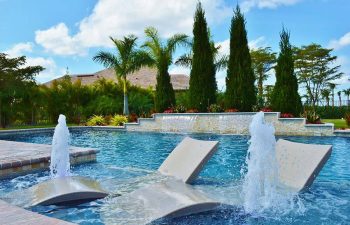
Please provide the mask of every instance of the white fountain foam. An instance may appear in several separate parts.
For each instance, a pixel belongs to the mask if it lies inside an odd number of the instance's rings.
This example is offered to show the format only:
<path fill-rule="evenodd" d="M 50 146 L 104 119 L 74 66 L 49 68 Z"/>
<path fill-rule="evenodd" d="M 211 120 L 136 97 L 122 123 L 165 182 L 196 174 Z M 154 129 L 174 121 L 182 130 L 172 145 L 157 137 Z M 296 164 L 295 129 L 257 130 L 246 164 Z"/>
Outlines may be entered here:
<path fill-rule="evenodd" d="M 70 176 L 70 169 L 69 146 L 69 142 L 70 136 L 68 128 L 66 124 L 66 117 L 63 115 L 59 115 L 58 123 L 55 129 L 54 136 L 53 134 L 52 146 L 50 166 L 50 173 L 52 178 Z"/>
<path fill-rule="evenodd" d="M 274 134 L 275 130 L 273 126 L 264 122 L 264 112 L 259 112 L 254 116 L 249 128 L 251 138 L 249 141 L 249 147 L 246 159 L 246 173 L 244 177 L 243 188 L 244 209 L 247 213 L 254 214 L 259 214 L 269 212 L 283 214 L 287 213 L 296 208 L 299 213 L 303 211 L 303 207 L 296 193 L 286 189 L 279 185 L 278 170 L 278 163 L 276 157 L 275 147 L 276 141 Z"/>

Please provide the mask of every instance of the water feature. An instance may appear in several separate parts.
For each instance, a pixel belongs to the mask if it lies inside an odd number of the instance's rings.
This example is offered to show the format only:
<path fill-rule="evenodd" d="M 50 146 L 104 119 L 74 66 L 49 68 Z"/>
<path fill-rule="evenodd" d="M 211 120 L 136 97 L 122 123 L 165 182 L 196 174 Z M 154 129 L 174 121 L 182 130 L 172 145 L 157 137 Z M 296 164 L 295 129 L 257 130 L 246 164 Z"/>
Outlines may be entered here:
<path fill-rule="evenodd" d="M 197 116 L 179 115 L 167 115 L 162 117 L 161 130 L 163 132 L 183 132 L 181 133 L 193 132 L 194 125 L 197 119 Z"/>
<path fill-rule="evenodd" d="M 66 124 L 66 118 L 65 116 L 61 114 L 58 119 L 58 123 L 55 129 L 52 141 L 52 147 L 50 165 L 50 170 L 51 178 L 56 178 L 61 177 L 70 176 L 70 167 L 69 148 L 69 144 L 70 134 L 68 128 Z"/>
<path fill-rule="evenodd" d="M 269 211 L 277 211 L 280 213 L 286 210 L 291 210 L 294 206 L 294 204 L 298 202 L 297 194 L 288 189 L 279 185 L 278 170 L 278 163 L 276 157 L 276 152 L 275 147 L 276 143 L 275 132 L 273 125 L 265 123 L 263 112 L 259 112 L 254 116 L 249 128 L 250 135 L 249 146 L 246 158 L 246 165 L 242 171 L 246 172 L 244 176 L 243 188 L 244 208 L 247 213 L 254 214 L 260 214 Z M 301 209 L 301 205 L 296 204 Z"/>
<path fill-rule="evenodd" d="M 233 189 L 241 193 L 244 178 L 240 172 L 241 166 L 245 162 L 250 136 L 207 134 L 180 134 L 136 132 L 127 132 L 87 130 L 71 131 L 71 140 L 70 144 L 74 146 L 95 148 L 101 150 L 97 157 L 97 162 L 72 167 L 71 173 L 89 177 L 97 181 L 112 194 L 109 198 L 94 201 L 77 206 L 66 207 L 58 206 L 42 206 L 28 209 L 48 216 L 86 225 L 107 224 L 105 216 L 106 209 L 111 209 L 113 204 L 119 199 L 119 195 L 127 194 L 134 190 L 159 180 L 159 177 L 150 177 L 177 144 L 186 136 L 203 140 L 216 140 L 220 142 L 218 151 L 208 163 L 193 186 L 204 192 L 212 190 L 209 197 L 224 201 L 234 199 L 235 195 Z M 349 224 L 350 198 L 350 173 L 349 166 L 350 156 L 349 152 L 350 138 L 344 137 L 302 137 L 285 136 L 280 138 L 292 141 L 310 144 L 328 144 L 333 145 L 333 154 L 311 187 L 306 191 L 298 194 L 301 202 L 305 207 L 305 213 L 300 213 L 296 210 L 285 210 L 283 214 L 271 212 L 271 216 L 266 212 L 260 216 L 251 216 L 255 214 L 246 214 L 243 209 L 224 209 L 171 220 L 168 224 L 181 225 L 209 224 L 214 225 L 241 225 L 245 224 L 256 225 L 278 225 L 282 224 L 297 225 L 322 224 L 332 225 L 341 224 Z M 42 171 L 11 179 L 0 180 L 0 199 L 6 194 L 15 190 L 25 189 L 49 179 L 50 175 L 49 171 Z M 52 143 L 52 133 L 44 133 L 12 134 L 1 139 L 15 141 L 48 144 Z M 110 213 L 114 223 L 123 223 L 124 212 L 115 207 Z M 282 205 L 276 202 L 276 207 Z M 145 176 L 149 178 L 145 181 Z M 278 186 L 276 191 L 280 191 Z"/>

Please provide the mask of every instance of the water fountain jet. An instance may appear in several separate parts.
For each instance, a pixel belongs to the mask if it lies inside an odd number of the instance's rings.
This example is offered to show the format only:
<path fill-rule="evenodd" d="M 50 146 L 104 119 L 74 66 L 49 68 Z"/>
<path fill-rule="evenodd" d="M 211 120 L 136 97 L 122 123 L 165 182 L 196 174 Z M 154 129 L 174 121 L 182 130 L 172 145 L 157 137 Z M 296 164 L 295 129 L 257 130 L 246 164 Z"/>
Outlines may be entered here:
<path fill-rule="evenodd" d="M 58 123 L 55 129 L 52 142 L 52 147 L 50 165 L 50 172 L 51 178 L 56 178 L 69 176 L 71 175 L 70 170 L 69 144 L 70 134 L 68 128 L 66 124 L 66 118 L 65 116 L 61 114 L 58 119 Z"/>

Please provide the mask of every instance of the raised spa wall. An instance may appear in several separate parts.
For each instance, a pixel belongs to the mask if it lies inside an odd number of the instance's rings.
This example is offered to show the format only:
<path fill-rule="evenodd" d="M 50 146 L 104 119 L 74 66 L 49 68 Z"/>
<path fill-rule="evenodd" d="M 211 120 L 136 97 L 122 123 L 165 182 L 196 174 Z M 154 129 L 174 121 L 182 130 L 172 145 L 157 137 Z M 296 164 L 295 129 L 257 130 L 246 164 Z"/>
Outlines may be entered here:
<path fill-rule="evenodd" d="M 249 135 L 249 125 L 255 113 L 238 113 L 188 113 L 154 114 L 153 118 L 140 118 L 138 123 L 129 123 L 125 124 L 125 128 L 127 131 L 158 132 L 177 132 L 181 133 L 185 132 L 194 133 L 215 133 L 226 134 Z M 334 136 L 334 124 L 306 124 L 305 118 L 280 118 L 280 112 L 268 112 L 264 113 L 266 122 L 274 125 L 276 131 L 276 135 L 310 136 Z"/>

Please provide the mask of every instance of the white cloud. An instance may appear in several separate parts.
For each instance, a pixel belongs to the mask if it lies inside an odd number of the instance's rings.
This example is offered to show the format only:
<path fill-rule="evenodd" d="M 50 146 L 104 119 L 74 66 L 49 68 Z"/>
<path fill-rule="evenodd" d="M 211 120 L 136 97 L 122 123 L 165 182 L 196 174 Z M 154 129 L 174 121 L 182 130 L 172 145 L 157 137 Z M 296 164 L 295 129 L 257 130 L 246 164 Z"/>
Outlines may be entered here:
<path fill-rule="evenodd" d="M 87 48 L 91 47 L 110 46 L 109 36 L 120 37 L 130 34 L 134 34 L 138 36 L 143 36 L 144 27 L 153 26 L 158 29 L 162 37 L 167 37 L 177 32 L 191 34 L 192 30 L 193 18 L 197 0 L 154 0 L 150 1 L 138 0 L 99 0 L 95 6 L 91 15 L 83 19 L 78 23 L 79 29 L 75 35 L 70 35 L 67 26 L 62 23 L 48 29 L 36 32 L 36 42 L 41 45 L 48 51 L 52 52 L 59 55 L 65 55 L 84 54 Z M 205 10 L 208 21 L 211 24 L 219 23 L 225 18 L 232 16 L 232 8 L 227 6 L 224 0 L 203 0 L 202 3 Z"/>
<path fill-rule="evenodd" d="M 39 74 L 36 78 L 37 81 L 41 83 L 44 82 L 48 81 L 52 79 L 56 76 L 57 68 L 55 61 L 51 58 L 36 57 L 34 58 L 28 57 L 27 60 L 27 66 L 37 66 L 39 65 L 45 68 L 45 70 L 40 73 Z"/>
<path fill-rule="evenodd" d="M 350 32 L 347 33 L 339 39 L 338 40 L 334 40 L 330 41 L 329 47 L 335 49 L 340 49 L 342 48 L 350 45 Z"/>
<path fill-rule="evenodd" d="M 46 69 L 40 73 L 39 74 L 35 79 L 39 82 L 45 82 L 53 78 L 55 75 L 57 71 L 57 67 L 55 62 L 52 58 L 34 57 L 26 57 L 26 64 L 23 66 L 36 66 L 40 65 Z M 32 53 L 33 51 L 34 44 L 29 42 L 25 43 L 20 43 L 16 44 L 11 48 L 7 50 L 3 51 L 11 57 L 16 57 L 25 55 L 25 53 Z"/>
<path fill-rule="evenodd" d="M 265 39 L 265 37 L 263 36 L 259 37 L 258 38 L 253 40 L 248 43 L 250 49 L 254 49 L 255 50 L 262 47 L 266 47 L 267 45 Z"/>
<path fill-rule="evenodd" d="M 244 13 L 255 7 L 260 8 L 268 8 L 272 9 L 276 8 L 280 6 L 284 6 L 293 5 L 301 1 L 302 0 L 245 0 L 241 3 L 241 7 Z"/>
<path fill-rule="evenodd" d="M 267 45 L 264 36 L 260 36 L 262 37 L 258 37 L 258 38 L 248 42 L 248 45 L 250 49 L 256 49 L 260 47 L 264 47 Z M 230 50 L 230 39 L 223 40 L 225 41 L 215 43 L 216 46 L 221 46 L 219 50 L 219 54 L 223 55 L 221 54 L 229 55 Z"/>
<path fill-rule="evenodd" d="M 34 37 L 36 42 L 44 47 L 46 51 L 51 52 L 58 55 L 82 55 L 86 54 L 86 51 L 81 44 L 77 37 L 70 37 L 67 26 L 63 22 L 57 25 L 46 30 L 39 30 L 35 32 L 36 36 Z"/>
<path fill-rule="evenodd" d="M 17 57 L 23 55 L 24 55 L 25 52 L 32 52 L 33 44 L 34 43 L 27 42 L 25 43 L 20 43 L 16 44 L 11 48 L 5 51 L 5 53 L 9 55 L 11 57 Z"/>

